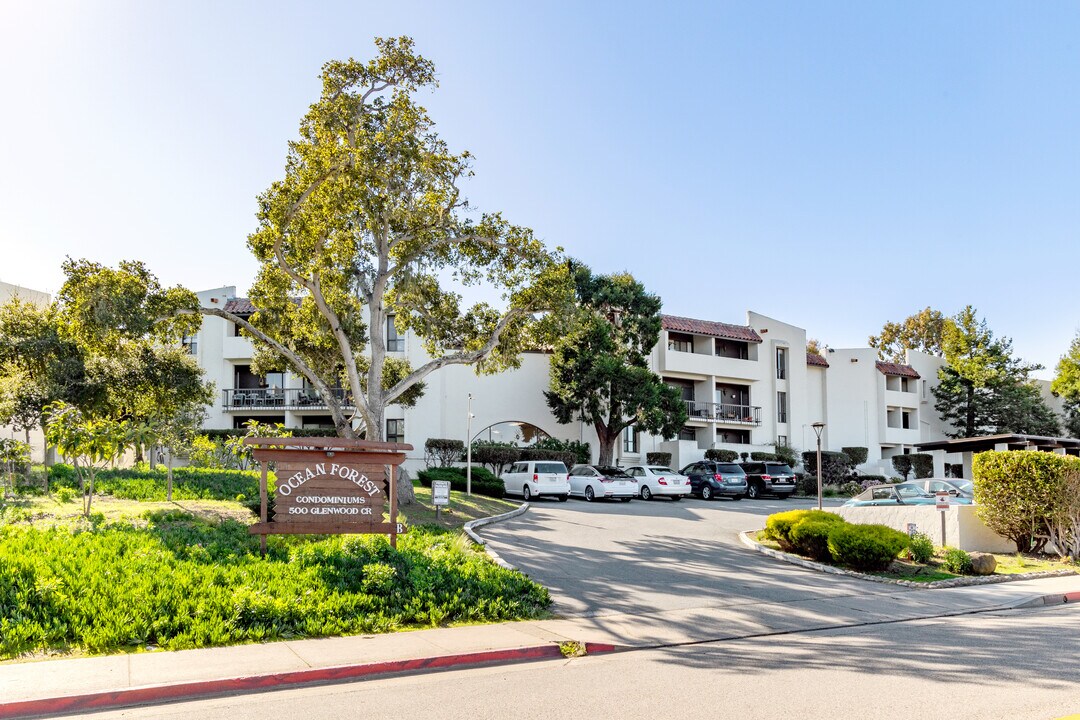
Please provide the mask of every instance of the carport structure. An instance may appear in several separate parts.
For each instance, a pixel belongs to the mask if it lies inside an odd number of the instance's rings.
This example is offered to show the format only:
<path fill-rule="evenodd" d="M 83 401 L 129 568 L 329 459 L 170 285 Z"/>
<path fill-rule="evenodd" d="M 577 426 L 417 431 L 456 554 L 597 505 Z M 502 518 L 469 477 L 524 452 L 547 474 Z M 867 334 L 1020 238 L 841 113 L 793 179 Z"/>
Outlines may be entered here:
<path fill-rule="evenodd" d="M 965 479 L 972 479 L 972 459 L 974 454 L 987 451 L 1036 450 L 1068 455 L 1080 456 L 1080 439 L 1016 434 L 1001 434 L 976 437 L 917 443 L 916 448 L 921 452 L 930 452 L 933 457 L 934 477 L 945 478 L 946 455 L 950 453 L 960 453 L 962 457 L 963 475 Z"/>

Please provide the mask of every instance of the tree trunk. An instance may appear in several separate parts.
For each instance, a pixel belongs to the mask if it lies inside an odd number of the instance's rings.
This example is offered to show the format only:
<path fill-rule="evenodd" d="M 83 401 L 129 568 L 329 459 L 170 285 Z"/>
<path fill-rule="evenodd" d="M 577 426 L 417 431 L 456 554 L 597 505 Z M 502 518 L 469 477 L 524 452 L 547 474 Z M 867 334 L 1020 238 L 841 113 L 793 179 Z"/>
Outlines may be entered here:
<path fill-rule="evenodd" d="M 615 443 L 618 437 L 617 433 L 610 433 L 607 424 L 598 421 L 593 424 L 597 434 L 599 451 L 598 464 L 605 465 L 613 465 Z"/>
<path fill-rule="evenodd" d="M 973 385 L 968 384 L 966 389 L 967 403 L 965 422 L 965 437 L 975 437 L 975 389 Z"/>
<path fill-rule="evenodd" d="M 173 455 L 170 447 L 167 450 L 167 501 L 172 503 L 173 477 Z"/>

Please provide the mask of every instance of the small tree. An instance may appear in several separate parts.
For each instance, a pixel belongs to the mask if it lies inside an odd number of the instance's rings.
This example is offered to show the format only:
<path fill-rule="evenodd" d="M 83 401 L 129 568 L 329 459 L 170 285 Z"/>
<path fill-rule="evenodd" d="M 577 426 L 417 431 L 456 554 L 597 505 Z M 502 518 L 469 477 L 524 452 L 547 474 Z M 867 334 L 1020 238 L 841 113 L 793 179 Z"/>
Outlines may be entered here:
<path fill-rule="evenodd" d="M 472 461 L 488 468 L 497 476 L 501 476 L 506 466 L 516 462 L 520 456 L 520 449 L 509 443 L 487 442 L 474 442 L 472 448 Z"/>
<path fill-rule="evenodd" d="M 460 460 L 465 450 L 464 442 L 460 440 L 439 438 L 429 438 L 425 443 L 425 463 L 427 468 L 436 467 L 447 467 Z"/>
<path fill-rule="evenodd" d="M 0 438 L 0 462 L 8 479 L 10 486 L 14 489 L 16 472 L 29 465 L 31 448 L 29 444 L 18 440 L 6 438 Z"/>
<path fill-rule="evenodd" d="M 106 418 L 86 418 L 81 411 L 62 402 L 51 404 L 47 410 L 46 437 L 57 448 L 61 455 L 71 460 L 79 479 L 82 496 L 84 517 L 89 518 L 93 500 L 95 479 L 98 472 L 106 466 L 116 461 L 124 452 L 135 445 L 132 428 L 127 421 L 117 421 Z"/>
<path fill-rule="evenodd" d="M 549 436 L 538 441 L 532 445 L 532 449 L 544 449 L 570 453 L 574 459 L 574 464 L 588 464 L 591 458 L 591 448 L 589 442 L 575 441 L 565 441 Z"/>
<path fill-rule="evenodd" d="M 907 318 L 900 323 L 886 322 L 880 335 L 869 337 L 868 344 L 872 347 L 878 349 L 879 357 L 884 360 L 902 363 L 906 361 L 906 350 L 912 349 L 939 356 L 944 355 L 942 347 L 944 333 L 951 320 L 938 311 L 929 307 Z"/>
<path fill-rule="evenodd" d="M 911 473 L 913 466 L 911 455 L 898 455 L 891 458 L 892 465 L 895 471 L 906 481 Z"/>
<path fill-rule="evenodd" d="M 774 451 L 779 461 L 783 462 L 794 469 L 798 463 L 797 451 L 789 445 L 778 443 L 774 445 Z"/>
<path fill-rule="evenodd" d="M 838 485 L 844 482 L 851 469 L 851 460 L 847 453 L 831 451 L 821 451 L 822 463 L 822 484 Z M 804 467 L 809 475 L 817 477 L 816 451 L 805 451 L 802 455 Z"/>
<path fill-rule="evenodd" d="M 841 451 L 848 455 L 853 466 L 861 465 L 867 462 L 868 456 L 868 448 L 855 446 L 853 447 L 843 447 Z"/>
<path fill-rule="evenodd" d="M 916 478 L 929 478 L 933 476 L 933 456 L 926 453 L 914 453 L 907 456 L 910 460 L 912 469 Z"/>
<path fill-rule="evenodd" d="M 1067 486 L 1073 473 L 1080 470 L 1080 459 L 1037 451 L 980 452 L 973 458 L 974 494 L 977 514 L 991 530 L 1014 541 L 1019 552 L 1039 552 L 1045 545 L 1051 532 L 1049 525 L 1057 520 L 1063 527 L 1068 521 L 1068 510 L 1062 511 L 1063 506 L 1067 507 L 1071 493 Z M 1065 531 L 1060 538 L 1068 545 L 1068 535 Z"/>
<path fill-rule="evenodd" d="M 650 465 L 657 465 L 666 467 L 670 465 L 672 458 L 672 453 L 668 452 L 650 452 L 646 454 L 647 463 Z"/>

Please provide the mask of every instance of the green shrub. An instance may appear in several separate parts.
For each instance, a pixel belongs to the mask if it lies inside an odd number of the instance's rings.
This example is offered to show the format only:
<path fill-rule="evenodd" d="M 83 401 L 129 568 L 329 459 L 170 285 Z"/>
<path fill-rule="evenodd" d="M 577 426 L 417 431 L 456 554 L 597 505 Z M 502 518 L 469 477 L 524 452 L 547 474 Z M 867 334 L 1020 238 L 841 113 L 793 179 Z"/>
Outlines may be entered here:
<path fill-rule="evenodd" d="M 1038 551 L 1045 545 L 1045 539 L 1037 540 L 1037 535 L 1045 536 L 1049 521 L 1061 512 L 1063 499 L 1067 496 L 1071 477 L 1080 471 L 1080 458 L 1039 451 L 980 452 L 973 459 L 974 493 L 977 514 L 991 530 L 1014 541 L 1021 552 Z"/>
<path fill-rule="evenodd" d="M 750 452 L 750 458 L 755 461 L 776 461 L 779 459 L 777 455 L 773 453 L 763 452 Z"/>
<path fill-rule="evenodd" d="M 828 543 L 829 534 L 834 526 L 845 523 L 844 519 L 837 515 L 830 513 L 824 513 L 829 516 L 805 517 L 790 528 L 789 535 L 792 546 L 797 553 L 817 560 L 826 560 L 831 559 Z"/>
<path fill-rule="evenodd" d="M 846 524 L 834 526 L 828 537 L 829 550 L 834 562 L 860 570 L 884 570 L 908 544 L 909 538 L 903 533 L 883 525 Z"/>
<path fill-rule="evenodd" d="M 774 447 L 774 452 L 778 461 L 783 462 L 794 469 L 798 463 L 798 457 L 796 452 L 791 446 L 777 443 Z"/>
<path fill-rule="evenodd" d="M 964 550 L 957 548 L 946 548 L 942 562 L 942 567 L 949 572 L 960 575 L 966 574 L 970 574 L 972 570 L 972 561 L 970 555 Z"/>
<path fill-rule="evenodd" d="M 431 487 L 433 480 L 451 481 L 451 489 L 466 492 L 467 481 L 465 468 L 453 467 L 446 468 L 433 468 L 419 472 L 417 476 L 424 487 Z M 502 481 L 485 468 L 473 466 L 472 471 L 472 492 L 476 494 L 493 497 L 502 497 L 504 493 L 504 485 Z"/>
<path fill-rule="evenodd" d="M 837 489 L 837 494 L 844 496 L 852 497 L 861 493 L 865 489 L 861 483 L 856 481 L 849 481 L 840 485 Z"/>
<path fill-rule="evenodd" d="M 917 479 L 929 478 L 933 477 L 933 455 L 926 453 L 915 453 L 908 456 L 911 460 L 912 468 Z"/>
<path fill-rule="evenodd" d="M 796 472 L 796 491 L 798 494 L 816 497 L 817 491 L 817 481 L 816 476 L 808 474 L 804 472 Z"/>
<path fill-rule="evenodd" d="M 847 455 L 850 459 L 852 466 L 857 466 L 866 463 L 868 458 L 868 448 L 864 447 L 852 446 L 854 447 L 843 447 L 842 452 Z"/>
<path fill-rule="evenodd" d="M 930 561 L 934 554 L 934 545 L 930 538 L 925 533 L 917 532 L 910 537 L 908 544 L 908 555 L 911 560 L 915 562 L 924 564 Z"/>
<path fill-rule="evenodd" d="M 429 527 L 411 528 L 393 550 L 384 536 L 340 536 L 319 540 L 286 536 L 270 537 L 267 558 L 258 557 L 259 542 L 240 522 L 205 523 L 183 513 L 165 512 L 135 523 L 117 523 L 79 532 L 61 528 L 0 526 L 0 660 L 51 650 L 102 653 L 153 645 L 170 650 L 292 638 L 386 632 L 407 628 L 537 618 L 551 602 L 547 591 L 521 574 L 498 567 L 456 533 Z"/>
<path fill-rule="evenodd" d="M 724 462 L 734 462 L 739 459 L 739 455 L 736 451 L 725 449 L 719 449 L 714 448 L 705 450 L 705 459 L 713 461 Z"/>
<path fill-rule="evenodd" d="M 551 437 L 547 437 L 537 441 L 531 448 L 535 450 L 552 450 L 572 455 L 572 462 L 566 463 L 568 468 L 576 464 L 586 464 L 590 462 L 591 456 L 591 448 L 590 443 L 578 441 L 566 441 Z M 546 458 L 528 458 L 532 459 L 548 459 Z"/>
<path fill-rule="evenodd" d="M 672 458 L 672 453 L 666 452 L 650 452 L 646 454 L 647 465 L 670 466 Z"/>
<path fill-rule="evenodd" d="M 822 459 L 822 483 L 828 485 L 839 485 L 845 481 L 851 469 L 851 459 L 843 452 L 822 451 L 821 455 Z M 816 478 L 817 473 L 816 456 L 816 451 L 805 451 L 803 455 L 803 463 L 807 473 Z"/>
<path fill-rule="evenodd" d="M 72 488 L 62 487 L 56 491 L 55 496 L 58 502 L 62 504 L 66 504 L 72 501 L 75 496 L 75 492 Z"/>
<path fill-rule="evenodd" d="M 797 523 L 807 519 L 814 520 L 821 520 L 827 522 L 844 521 L 839 515 L 823 511 L 804 509 L 799 509 L 772 514 L 766 519 L 765 532 L 766 537 L 776 542 L 787 551 L 794 548 L 790 535 L 791 528 Z"/>
<path fill-rule="evenodd" d="M 490 468 L 491 472 L 496 475 L 501 475 L 507 466 L 517 461 L 520 457 L 520 449 L 511 443 L 485 442 L 473 442 L 471 453 L 471 458 L 474 463 Z"/>
<path fill-rule="evenodd" d="M 561 462 L 569 469 L 573 467 L 577 462 L 577 452 L 566 450 L 557 450 L 532 447 L 520 449 L 519 458 L 520 461 L 538 461 L 547 460 Z"/>
<path fill-rule="evenodd" d="M 425 442 L 425 461 L 428 468 L 435 467 L 446 467 L 460 460 L 465 451 L 465 445 L 463 441 L 454 439 L 429 438 Z"/>

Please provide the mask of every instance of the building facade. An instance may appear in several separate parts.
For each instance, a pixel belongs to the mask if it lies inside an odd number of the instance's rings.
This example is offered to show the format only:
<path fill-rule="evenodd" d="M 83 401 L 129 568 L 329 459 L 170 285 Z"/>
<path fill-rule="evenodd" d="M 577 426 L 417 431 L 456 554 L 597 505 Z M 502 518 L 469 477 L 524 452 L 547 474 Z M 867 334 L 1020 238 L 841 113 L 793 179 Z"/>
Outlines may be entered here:
<path fill-rule="evenodd" d="M 43 432 L 38 428 L 27 430 L 17 430 L 12 426 L 0 426 L 0 437 L 15 439 L 28 442 L 31 448 L 31 454 L 32 462 L 39 463 L 44 462 L 46 449 Z M 44 292 L 27 288 L 21 286 L 0 282 L 0 305 L 5 304 L 15 297 L 43 308 L 51 303 L 50 295 Z"/>

